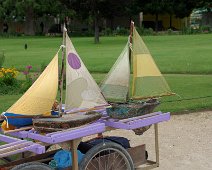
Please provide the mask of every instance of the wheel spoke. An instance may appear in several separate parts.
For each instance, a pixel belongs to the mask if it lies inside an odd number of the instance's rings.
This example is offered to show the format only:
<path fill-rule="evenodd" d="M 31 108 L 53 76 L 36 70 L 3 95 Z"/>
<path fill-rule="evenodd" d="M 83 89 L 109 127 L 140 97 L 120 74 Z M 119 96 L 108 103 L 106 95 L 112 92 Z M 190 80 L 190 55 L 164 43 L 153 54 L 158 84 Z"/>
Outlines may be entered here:
<path fill-rule="evenodd" d="M 120 170 L 122 170 L 122 167 L 126 165 L 126 161 L 120 168 Z"/>
<path fill-rule="evenodd" d="M 112 167 L 115 161 L 119 156 L 119 153 L 118 156 L 115 157 L 115 159 L 113 159 L 113 161 L 110 167 Z M 115 155 L 115 154 L 114 153 L 114 155 Z M 109 167 L 109 169 L 110 169 L 110 168 Z"/>
<path fill-rule="evenodd" d="M 117 165 L 116 167 L 119 167 L 120 162 L 123 162 L 121 161 L 125 159 L 123 158 L 121 158 L 121 159 Z M 125 161 L 124 160 L 124 162 L 125 162 Z"/>
<path fill-rule="evenodd" d="M 87 152 L 80 165 L 80 170 L 133 170 L 134 168 L 132 160 L 128 152 L 122 147 L 112 142 L 108 142 L 104 145 L 98 144 L 100 145 L 95 146 Z"/>

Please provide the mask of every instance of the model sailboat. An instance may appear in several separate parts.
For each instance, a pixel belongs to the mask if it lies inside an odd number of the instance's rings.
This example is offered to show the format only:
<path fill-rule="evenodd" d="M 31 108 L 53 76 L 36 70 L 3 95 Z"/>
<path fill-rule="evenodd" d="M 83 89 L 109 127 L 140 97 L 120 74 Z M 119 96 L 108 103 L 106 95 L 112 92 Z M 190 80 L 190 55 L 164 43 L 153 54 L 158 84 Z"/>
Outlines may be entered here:
<path fill-rule="evenodd" d="M 114 118 L 125 118 L 137 116 L 148 113 L 152 112 L 153 110 L 159 103 L 155 98 L 162 96 L 171 95 L 173 94 L 170 89 L 166 81 L 157 67 L 147 47 L 135 28 L 132 23 L 131 29 L 133 33 L 132 40 L 132 44 L 129 41 L 124 48 L 121 54 L 113 66 L 104 80 L 101 85 L 101 89 L 106 99 L 112 104 L 112 108 L 106 109 L 109 115 Z M 132 83 L 130 83 L 130 63 L 132 63 L 132 67 L 133 75 Z M 144 99 L 151 99 L 146 102 L 142 101 Z M 131 48 L 131 44 L 132 46 L 132 53 L 129 49 L 129 45 Z M 130 89 L 132 89 L 131 95 L 130 93 Z"/>
<path fill-rule="evenodd" d="M 2 116 L 5 120 L 2 125 L 2 129 L 5 130 L 10 130 L 19 127 L 30 125 L 32 124 L 32 117 L 39 116 L 49 116 L 53 104 L 56 98 L 57 93 L 58 89 L 58 52 L 55 56 L 40 76 L 18 101 L 11 106 L 7 111 L 2 113 Z"/>
<path fill-rule="evenodd" d="M 44 116 L 49 115 L 57 94 L 58 88 L 58 53 L 56 55 L 41 75 L 22 97 L 6 112 L 2 114 L 5 119 L 2 129 L 7 130 L 16 127 L 20 127 L 32 124 L 32 117 L 33 119 L 33 124 L 36 130 L 48 132 L 66 129 L 82 125 L 96 120 L 100 118 L 102 115 L 96 112 L 91 112 L 108 106 L 108 104 L 104 98 L 102 94 L 100 89 L 88 71 L 75 49 L 67 33 L 65 31 L 64 35 L 66 47 L 66 93 L 64 113 L 60 113 L 60 117 L 54 117 L 40 118 L 37 116 Z M 76 113 L 80 112 L 84 114 L 69 114 L 72 113 Z M 19 118 L 15 119 L 14 116 L 19 116 Z M 13 115 L 12 119 L 8 118 Z M 30 118 L 26 118 L 27 115 Z"/>
<path fill-rule="evenodd" d="M 57 131 L 80 126 L 98 120 L 102 115 L 94 110 L 102 109 L 109 106 L 102 94 L 100 89 L 88 71 L 75 49 L 67 33 L 65 33 L 66 51 L 66 92 L 65 105 L 64 112 L 61 117 L 57 118 L 45 118 L 33 119 L 33 124 L 34 128 L 38 131 L 45 132 L 50 132 Z"/>

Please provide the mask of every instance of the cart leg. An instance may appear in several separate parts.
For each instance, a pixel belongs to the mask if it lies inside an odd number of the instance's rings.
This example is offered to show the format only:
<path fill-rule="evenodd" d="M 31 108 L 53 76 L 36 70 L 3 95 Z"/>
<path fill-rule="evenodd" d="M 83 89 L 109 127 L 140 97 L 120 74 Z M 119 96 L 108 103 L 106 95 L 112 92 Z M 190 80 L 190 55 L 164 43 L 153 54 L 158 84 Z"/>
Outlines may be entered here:
<path fill-rule="evenodd" d="M 155 146 L 156 160 L 156 164 L 158 168 L 159 166 L 159 144 L 158 140 L 159 142 L 158 135 L 158 124 L 154 124 L 155 134 Z"/>
<path fill-rule="evenodd" d="M 78 170 L 78 159 L 77 148 L 80 142 L 81 142 L 81 138 L 77 139 L 70 141 L 71 146 L 72 158 L 72 170 Z"/>

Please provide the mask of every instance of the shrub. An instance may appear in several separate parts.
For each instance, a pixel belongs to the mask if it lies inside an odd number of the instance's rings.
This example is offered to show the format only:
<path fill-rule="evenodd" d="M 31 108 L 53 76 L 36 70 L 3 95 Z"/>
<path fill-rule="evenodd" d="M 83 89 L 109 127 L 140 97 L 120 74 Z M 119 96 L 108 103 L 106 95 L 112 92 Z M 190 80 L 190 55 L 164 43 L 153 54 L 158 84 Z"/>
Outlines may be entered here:
<path fill-rule="evenodd" d="M 11 94 L 11 95 L 14 94 L 12 95 L 16 94 L 15 95 L 20 93 L 20 82 L 19 81 L 15 81 L 13 85 L 6 85 L 5 82 L 4 84 L 0 78 L 0 95 Z"/>
<path fill-rule="evenodd" d="M 0 54 L 0 69 L 2 67 L 5 60 L 5 56 L 3 50 Z"/>
<path fill-rule="evenodd" d="M 109 28 L 107 28 L 102 31 L 103 33 L 103 35 L 108 36 L 112 35 L 112 30 Z"/>
<path fill-rule="evenodd" d="M 143 28 L 137 28 L 138 33 L 141 35 L 155 35 L 154 30 L 151 28 L 145 28 L 141 27 Z"/>
<path fill-rule="evenodd" d="M 172 35 L 173 33 L 173 31 L 170 27 L 167 31 L 168 35 Z"/>
<path fill-rule="evenodd" d="M 200 29 L 202 33 L 210 33 L 211 31 L 211 27 L 207 25 L 203 25 L 205 26 L 201 26 Z"/>
<path fill-rule="evenodd" d="M 25 76 L 26 80 L 26 81 L 22 83 L 21 88 L 21 92 L 20 90 L 21 93 L 26 91 L 32 84 L 33 83 L 30 73 L 30 69 L 31 71 L 32 66 L 28 65 L 30 66 L 26 66 L 26 70 L 22 72 Z"/>
<path fill-rule="evenodd" d="M 1 95 L 6 94 L 18 94 L 19 92 L 19 87 L 20 87 L 17 80 L 16 81 L 16 77 L 18 73 L 18 71 L 14 68 L 0 68 L 0 93 Z"/>
<path fill-rule="evenodd" d="M 18 72 L 16 69 L 17 68 L 0 68 L 0 76 L 1 82 L 5 84 L 6 85 L 11 86 L 15 84 L 17 80 L 16 79 Z"/>
<path fill-rule="evenodd" d="M 39 74 L 40 73 L 33 73 L 33 74 L 30 72 L 32 68 L 32 66 L 30 65 L 28 66 L 26 66 L 26 70 L 24 71 L 23 72 L 24 76 L 25 74 L 25 79 L 26 79 L 21 85 L 20 89 L 20 93 L 22 93 L 26 91 L 26 89 L 27 91 L 29 87 L 31 87 L 35 80 L 38 78 Z M 43 69 L 45 69 L 44 67 Z"/>
<path fill-rule="evenodd" d="M 116 28 L 118 29 L 114 30 L 113 34 L 116 35 L 129 35 L 129 29 L 124 28 L 120 27 L 122 28 Z"/>

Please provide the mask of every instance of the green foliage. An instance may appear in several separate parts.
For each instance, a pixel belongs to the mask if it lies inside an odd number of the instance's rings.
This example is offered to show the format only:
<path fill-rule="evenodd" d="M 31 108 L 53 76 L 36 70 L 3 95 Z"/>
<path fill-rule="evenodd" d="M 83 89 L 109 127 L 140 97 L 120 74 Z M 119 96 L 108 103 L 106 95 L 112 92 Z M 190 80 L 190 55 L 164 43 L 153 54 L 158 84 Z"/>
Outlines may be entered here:
<path fill-rule="evenodd" d="M 1 52 L 0 53 L 0 69 L 2 67 L 5 60 L 5 58 L 4 51 L 3 51 Z"/>
<path fill-rule="evenodd" d="M 144 36 L 149 35 L 155 35 L 155 33 L 153 29 L 151 28 L 147 28 L 141 27 L 143 28 L 137 28 L 138 33 L 141 35 L 146 35 Z"/>
<path fill-rule="evenodd" d="M 14 68 L 0 68 L 0 92 L 1 96 L 3 94 L 10 94 L 14 93 L 17 94 L 17 92 L 19 89 L 19 85 L 17 81 L 16 77 L 18 73 L 18 71 Z"/>
<path fill-rule="evenodd" d="M 21 85 L 19 81 L 13 81 L 13 84 L 9 85 L 5 84 L 0 78 L 0 95 L 3 95 L 8 94 L 6 95 L 19 94 L 20 92 L 20 87 Z"/>
<path fill-rule="evenodd" d="M 189 27 L 184 27 L 181 31 L 182 34 L 200 34 L 211 33 L 211 31 L 212 31 L 210 26 L 206 25 L 202 25 L 204 26 L 199 26 L 201 27 L 196 29 Z"/>
<path fill-rule="evenodd" d="M 200 27 L 201 32 L 204 33 L 210 33 L 212 31 L 210 26 L 208 25 L 204 25 Z"/>
<path fill-rule="evenodd" d="M 107 28 L 102 31 L 103 35 L 107 36 L 111 36 L 113 32 L 111 29 L 112 28 Z"/>
<path fill-rule="evenodd" d="M 116 28 L 118 29 L 114 30 L 113 34 L 118 35 L 126 36 L 129 35 L 129 29 L 127 29 L 122 27 L 120 28 Z"/>
<path fill-rule="evenodd" d="M 14 68 L 0 68 L 0 81 L 6 85 L 11 86 L 16 83 L 16 77 L 18 73 L 18 71 Z"/>
<path fill-rule="evenodd" d="M 20 92 L 22 93 L 26 91 L 27 89 L 28 91 L 28 88 L 32 86 L 32 85 L 38 77 L 39 75 L 39 73 L 31 73 L 32 66 L 30 65 L 26 66 L 25 72 L 24 70 L 23 72 L 24 77 L 25 75 L 25 80 L 21 85 Z M 46 68 L 40 68 L 43 69 L 42 71 Z"/>

